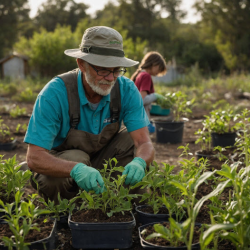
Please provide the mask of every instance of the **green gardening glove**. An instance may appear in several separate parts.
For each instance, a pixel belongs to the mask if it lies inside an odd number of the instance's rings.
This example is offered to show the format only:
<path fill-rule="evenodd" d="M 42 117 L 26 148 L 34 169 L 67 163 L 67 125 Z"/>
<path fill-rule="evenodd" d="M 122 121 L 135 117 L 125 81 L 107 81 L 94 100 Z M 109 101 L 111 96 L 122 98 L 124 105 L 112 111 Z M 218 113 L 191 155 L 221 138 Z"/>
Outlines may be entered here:
<path fill-rule="evenodd" d="M 156 93 L 154 93 L 157 99 L 157 100 L 161 100 L 166 99 L 163 95 Z"/>
<path fill-rule="evenodd" d="M 126 185 L 134 185 L 142 180 L 142 179 L 145 175 L 146 162 L 141 158 L 139 157 L 135 157 L 130 163 L 125 166 L 125 170 L 123 171 L 122 175 L 127 175 L 125 182 Z"/>
<path fill-rule="evenodd" d="M 96 194 L 102 193 L 104 190 L 104 182 L 101 175 L 99 171 L 92 167 L 90 167 L 82 163 L 77 163 L 73 168 L 70 173 L 70 175 L 75 181 L 79 187 L 87 191 L 94 190 Z"/>

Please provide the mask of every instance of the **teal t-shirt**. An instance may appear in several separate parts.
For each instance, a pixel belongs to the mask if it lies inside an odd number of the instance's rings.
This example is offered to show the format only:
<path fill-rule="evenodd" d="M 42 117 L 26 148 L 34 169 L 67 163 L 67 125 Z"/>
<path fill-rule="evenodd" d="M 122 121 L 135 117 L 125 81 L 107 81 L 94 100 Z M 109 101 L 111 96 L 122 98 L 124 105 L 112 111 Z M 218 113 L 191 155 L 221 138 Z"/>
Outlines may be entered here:
<path fill-rule="evenodd" d="M 60 145 L 65 139 L 70 128 L 69 107 L 66 88 L 62 79 L 58 77 L 56 77 L 46 84 L 42 91 L 38 95 L 28 127 L 24 142 L 38 146 L 49 150 Z M 118 78 L 120 88 L 121 100 L 120 127 L 122 120 L 129 133 L 149 125 L 149 121 L 144 109 L 142 98 L 134 82 L 124 76 Z M 95 134 L 99 134 L 105 126 L 109 124 L 110 112 L 110 94 L 102 98 L 96 110 L 91 109 L 91 105 L 85 96 L 85 92 L 82 83 L 82 77 L 80 71 L 77 78 L 78 84 L 78 89 L 80 100 L 80 121 L 76 129 Z"/>

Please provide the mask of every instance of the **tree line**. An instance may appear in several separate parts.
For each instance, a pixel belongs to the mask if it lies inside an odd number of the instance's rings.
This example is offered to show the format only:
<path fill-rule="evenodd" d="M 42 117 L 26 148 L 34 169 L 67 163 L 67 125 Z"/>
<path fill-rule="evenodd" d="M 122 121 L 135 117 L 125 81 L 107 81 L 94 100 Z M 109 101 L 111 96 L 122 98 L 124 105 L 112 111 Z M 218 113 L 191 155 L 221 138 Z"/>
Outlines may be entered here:
<path fill-rule="evenodd" d="M 51 76 L 76 66 L 74 59 L 66 57 L 62 52 L 66 49 L 79 47 L 82 35 L 86 28 L 97 25 L 103 25 L 111 27 L 119 31 L 123 36 L 126 56 L 139 61 L 147 51 L 155 50 L 161 53 L 167 61 L 175 58 L 176 62 L 187 69 L 197 63 L 204 74 L 221 71 L 231 72 L 240 71 L 249 71 L 250 63 L 248 59 L 250 47 L 250 32 L 248 28 L 250 19 L 250 0 L 212 0 L 208 2 L 204 0 L 197 0 L 195 4 L 196 11 L 201 14 L 202 20 L 194 24 L 185 24 L 181 22 L 187 13 L 180 9 L 181 0 L 118 0 L 117 5 L 109 1 L 103 9 L 96 12 L 94 17 L 87 14 L 88 5 L 83 3 L 77 3 L 73 0 L 48 0 L 39 7 L 37 14 L 34 18 L 30 18 L 28 0 L 1 0 L 0 5 L 0 59 L 13 50 L 29 56 L 30 66 L 36 68 L 42 75 Z M 167 17 L 163 18 L 162 13 L 167 13 Z"/>

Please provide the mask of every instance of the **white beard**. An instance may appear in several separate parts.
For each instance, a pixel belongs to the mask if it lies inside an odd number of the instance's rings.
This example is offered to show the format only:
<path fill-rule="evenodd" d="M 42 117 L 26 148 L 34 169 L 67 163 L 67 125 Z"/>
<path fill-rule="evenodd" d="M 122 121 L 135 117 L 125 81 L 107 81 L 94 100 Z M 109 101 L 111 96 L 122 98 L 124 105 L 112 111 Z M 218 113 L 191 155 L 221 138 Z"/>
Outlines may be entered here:
<path fill-rule="evenodd" d="M 115 83 L 115 81 L 111 81 L 101 80 L 96 83 L 98 84 L 95 84 L 95 82 L 94 78 L 90 75 L 89 70 L 88 64 L 87 66 L 85 63 L 86 73 L 85 75 L 86 81 L 89 85 L 93 91 L 102 96 L 107 96 L 111 91 Z M 100 87 L 101 84 L 105 85 L 109 85 L 111 87 L 105 90 Z"/>

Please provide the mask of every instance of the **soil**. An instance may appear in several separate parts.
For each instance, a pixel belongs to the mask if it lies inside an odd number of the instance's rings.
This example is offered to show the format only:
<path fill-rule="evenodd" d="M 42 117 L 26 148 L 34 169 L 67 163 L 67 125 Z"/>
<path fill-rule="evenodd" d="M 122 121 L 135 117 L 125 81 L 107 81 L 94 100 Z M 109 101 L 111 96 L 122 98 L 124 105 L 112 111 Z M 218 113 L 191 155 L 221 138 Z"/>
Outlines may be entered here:
<path fill-rule="evenodd" d="M 198 137 L 195 135 L 195 131 L 202 128 L 202 123 L 204 115 L 208 115 L 208 111 L 200 110 L 197 107 L 193 112 L 193 114 L 184 125 L 183 142 L 176 144 L 172 144 L 158 143 L 156 140 L 156 133 L 149 134 L 155 148 L 155 160 L 158 164 L 165 163 L 178 166 L 180 161 L 184 159 L 187 159 L 187 156 L 181 156 L 182 150 L 178 149 L 179 146 L 188 145 L 191 154 L 188 158 L 195 157 L 195 152 L 200 150 L 200 145 L 194 143 Z M 26 108 L 28 116 L 26 117 L 11 118 L 8 113 L 0 114 L 5 123 L 10 129 L 11 135 L 17 139 L 17 145 L 15 149 L 11 151 L 0 151 L 0 155 L 3 155 L 3 159 L 7 159 L 14 156 L 16 154 L 17 161 L 22 162 L 26 159 L 27 145 L 23 141 L 25 135 L 21 134 L 14 135 L 17 126 L 19 123 L 28 125 L 29 117 L 32 112 L 33 104 L 22 103 L 18 103 L 20 108 Z M 71 233 L 69 229 L 62 229 L 57 232 L 58 240 L 58 250 L 69 250 L 74 249 L 71 245 Z M 209 202 L 206 202 L 201 209 L 196 222 L 205 223 L 210 223 L 210 218 L 208 213 L 209 209 L 208 208 Z M 138 224 L 133 231 L 133 247 L 130 249 L 139 250 L 143 249 L 140 245 L 140 241 L 138 235 Z M 210 185 L 216 185 L 209 182 L 206 184 L 202 184 L 198 191 L 197 198 L 206 195 L 212 190 Z M 208 170 L 219 169 L 223 162 L 221 161 L 209 159 L 210 166 Z M 227 241 L 223 241 L 222 243 L 219 243 L 219 250 L 230 250 L 234 249 L 231 243 Z M 2 98 L 0 101 L 0 105 L 13 105 L 13 101 L 8 98 Z M 36 192 L 28 183 L 25 188 L 26 195 L 28 195 Z M 152 120 L 159 118 L 158 116 L 151 116 Z M 177 172 L 181 169 L 177 167 L 173 170 Z M 231 157 L 235 157 L 232 151 L 231 153 Z M 160 117 L 162 119 L 168 119 L 165 117 Z"/>
<path fill-rule="evenodd" d="M 155 232 L 154 228 L 153 226 L 149 226 L 144 229 L 146 229 L 144 234 L 141 234 L 142 237 L 145 241 L 155 245 L 162 246 L 171 246 L 170 242 L 164 239 L 157 237 L 158 238 L 154 238 L 147 240 L 146 237 Z M 200 228 L 199 226 L 195 226 L 194 231 L 193 240 L 193 244 L 195 244 L 199 242 L 200 232 Z M 183 242 L 178 242 L 177 247 L 185 246 L 185 243 Z M 161 224 L 164 225 L 162 226 L 169 228 L 169 223 L 165 222 Z"/>
<path fill-rule="evenodd" d="M 92 210 L 84 210 L 78 211 L 72 215 L 72 221 L 77 222 L 84 222 L 97 223 L 102 222 L 100 223 L 119 222 L 128 222 L 133 220 L 133 218 L 130 212 L 125 211 L 123 215 L 120 211 L 120 213 L 116 213 L 109 217 L 105 214 L 99 209 L 95 210 L 91 209 Z"/>
<path fill-rule="evenodd" d="M 154 213 L 153 208 L 149 206 L 145 206 L 147 207 L 142 207 L 139 209 L 140 211 L 145 213 L 152 214 Z M 161 207 L 158 212 L 157 214 L 167 214 L 169 213 L 167 209 L 168 208 L 162 207 Z"/>

